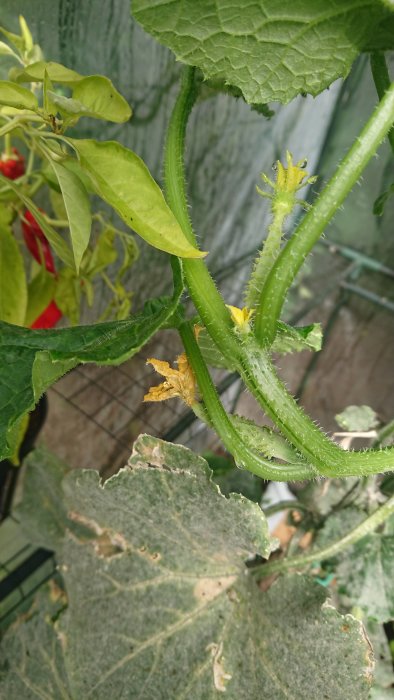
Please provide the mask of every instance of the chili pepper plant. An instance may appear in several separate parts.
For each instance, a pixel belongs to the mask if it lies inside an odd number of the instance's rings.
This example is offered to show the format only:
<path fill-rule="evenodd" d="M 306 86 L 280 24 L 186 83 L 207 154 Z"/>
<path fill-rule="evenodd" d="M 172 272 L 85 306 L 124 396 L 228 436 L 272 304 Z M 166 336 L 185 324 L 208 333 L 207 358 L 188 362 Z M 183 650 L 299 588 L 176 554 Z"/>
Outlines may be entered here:
<path fill-rule="evenodd" d="M 394 151 L 394 84 L 390 82 L 385 53 L 393 49 L 394 11 L 392 0 L 289 2 L 262 0 L 254 3 L 134 0 L 133 17 L 185 64 L 165 138 L 163 193 L 139 156 L 117 142 L 78 138 L 77 121 L 85 115 L 120 122 L 130 119 L 130 108 L 106 77 L 81 75 L 40 55 L 23 20 L 21 37 L 3 29 L 2 51 L 16 57 L 8 79 L 0 83 L 1 135 L 18 139 L 44 163 L 36 176 L 30 160 L 25 173 L 18 152 L 8 150 L 0 179 L 2 200 L 11 201 L 29 234 L 27 247 L 53 277 L 47 245 L 70 270 L 80 270 L 89 245 L 87 190 L 100 197 L 133 232 L 167 254 L 173 277 L 173 295 L 148 300 L 141 311 L 124 319 L 55 330 L 33 330 L 12 318 L 0 323 L 1 380 L 0 455 L 13 455 L 21 423 L 46 388 L 78 364 L 118 365 L 136 354 L 160 328 L 176 328 L 185 347 L 174 365 L 161 360 L 146 358 L 163 379 L 146 394 L 145 401 L 164 401 L 180 396 L 197 417 L 216 432 L 237 468 L 262 480 L 298 483 L 297 500 L 265 508 L 238 492 L 223 497 L 205 460 L 187 449 L 144 435 L 136 439 L 128 465 L 103 484 L 95 471 L 71 470 L 42 448 L 28 458 L 23 497 L 16 513 L 33 543 L 56 551 L 58 578 L 41 591 L 30 609 L 4 636 L 0 670 L 2 696 L 20 698 L 213 698 L 288 698 L 344 700 L 391 697 L 393 684 L 390 638 L 394 616 L 394 447 L 388 445 L 393 425 L 377 430 L 373 447 L 359 451 L 345 448 L 326 435 L 290 394 L 278 376 L 272 354 L 320 349 L 321 326 L 292 327 L 280 320 L 284 301 L 306 258 L 386 138 Z M 284 151 L 271 176 L 264 173 L 256 194 L 270 201 L 271 219 L 239 307 L 228 305 L 218 290 L 206 264 L 208 252 L 200 250 L 187 201 L 184 157 L 189 117 L 205 83 L 244 99 L 267 118 L 269 102 L 287 103 L 300 94 L 317 95 L 339 77 L 345 77 L 360 52 L 369 51 L 378 104 L 321 192 L 306 204 L 302 189 L 315 183 L 316 174 L 307 172 L 307 154 Z M 276 428 L 270 430 L 226 412 L 210 373 L 216 365 L 235 371 Z M 56 183 L 68 217 L 62 233 L 31 199 L 37 178 Z M 268 530 L 267 515 L 286 509 L 296 533 L 285 552 Z M 298 203 L 305 212 L 287 240 L 284 227 Z M 345 416 L 349 430 L 357 429 L 354 408 Z M 182 301 L 186 289 L 195 307 L 192 312 Z M 380 197 L 380 210 L 390 195 L 390 190 Z"/>

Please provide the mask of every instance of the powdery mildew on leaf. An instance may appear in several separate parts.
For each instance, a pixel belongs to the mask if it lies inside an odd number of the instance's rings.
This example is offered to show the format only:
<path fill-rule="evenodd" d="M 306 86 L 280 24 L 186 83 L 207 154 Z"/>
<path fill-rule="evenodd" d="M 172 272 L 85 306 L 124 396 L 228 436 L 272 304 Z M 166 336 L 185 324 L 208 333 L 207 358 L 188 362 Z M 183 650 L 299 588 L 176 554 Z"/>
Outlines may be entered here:
<path fill-rule="evenodd" d="M 91 540 L 68 532 L 58 554 L 70 605 L 57 624 L 64 643 L 66 668 L 73 698 L 138 698 L 144 700 L 176 698 L 211 699 L 224 696 L 233 700 L 272 700 L 325 697 L 334 700 L 359 700 L 368 696 L 367 649 L 358 621 L 340 616 L 334 609 L 324 607 L 325 590 L 304 577 L 293 576 L 280 579 L 263 594 L 244 562 L 256 553 L 268 556 L 271 547 L 265 518 L 258 506 L 237 495 L 226 500 L 212 481 L 206 462 L 186 449 L 143 435 L 136 443 L 128 466 L 101 486 L 97 473 L 90 471 L 68 473 L 64 482 L 69 518 L 92 531 Z"/>
<path fill-rule="evenodd" d="M 358 621 L 350 616 L 343 617 L 325 603 L 326 591 L 311 580 L 297 575 L 280 578 L 264 593 L 244 563 L 257 552 L 267 557 L 271 548 L 265 517 L 257 505 L 239 496 L 224 497 L 213 482 L 205 460 L 185 448 L 144 435 L 137 440 L 129 465 L 102 485 L 95 471 L 74 471 L 65 475 L 64 486 L 68 518 L 92 533 L 88 538 L 66 525 L 64 544 L 58 544 L 57 558 L 66 584 L 68 607 L 51 626 L 53 632 L 38 648 L 15 641 L 17 652 L 10 668 L 6 656 L 3 665 L 4 675 L 0 691 L 10 688 L 19 668 L 31 669 L 22 684 L 18 675 L 18 700 L 32 697 L 30 688 L 37 673 L 44 683 L 53 673 L 52 655 L 62 653 L 59 667 L 65 669 L 66 700 L 134 699 L 145 700 L 213 700 L 224 696 L 232 700 L 317 700 L 367 700 L 370 681 L 370 648 Z M 34 639 L 42 619 L 37 616 L 14 631 L 17 638 L 29 634 Z M 40 670 L 38 674 L 37 658 L 26 660 L 27 653 L 39 656 Z M 47 644 L 56 650 L 47 655 Z"/>
<path fill-rule="evenodd" d="M 392 11 L 378 0 L 274 0 L 244 0 L 240 6 L 239 0 L 207 0 L 200 2 L 188 0 L 134 0 L 132 4 L 133 14 L 146 30 L 171 49 L 181 62 L 199 67 L 207 78 L 222 79 L 241 90 L 248 103 L 264 103 L 272 101 L 288 102 L 299 93 L 316 95 L 338 78 L 346 76 L 355 58 L 363 50 L 394 48 L 394 17 Z"/>

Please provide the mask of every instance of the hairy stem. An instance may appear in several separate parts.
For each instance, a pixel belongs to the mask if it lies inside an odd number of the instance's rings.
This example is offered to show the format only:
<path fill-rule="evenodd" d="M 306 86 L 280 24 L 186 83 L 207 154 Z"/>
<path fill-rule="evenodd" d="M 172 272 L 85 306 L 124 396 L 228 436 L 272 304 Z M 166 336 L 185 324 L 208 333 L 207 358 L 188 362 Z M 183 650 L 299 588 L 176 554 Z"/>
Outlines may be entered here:
<path fill-rule="evenodd" d="M 316 477 L 316 473 L 308 464 L 278 464 L 262 457 L 245 444 L 229 418 L 220 400 L 194 335 L 191 323 L 181 325 L 180 334 L 189 360 L 196 377 L 198 385 L 210 423 L 221 439 L 226 448 L 231 452 L 239 466 L 241 466 L 262 478 L 279 481 L 291 481 L 308 479 Z"/>
<path fill-rule="evenodd" d="M 258 305 L 259 300 L 265 283 L 271 269 L 280 252 L 283 230 L 284 215 L 282 211 L 276 211 L 273 220 L 268 229 L 268 235 L 258 256 L 249 282 L 245 301 L 248 308 L 253 308 Z"/>
<path fill-rule="evenodd" d="M 208 332 L 223 354 L 238 370 L 246 385 L 285 436 L 322 475 L 333 477 L 360 476 L 394 470 L 394 449 L 372 450 L 361 452 L 345 451 L 327 437 L 303 411 L 278 378 L 267 350 L 259 345 L 253 337 L 241 340 L 234 334 L 229 313 L 203 261 L 199 260 L 183 260 L 185 277 L 193 301 Z M 353 166 L 359 174 L 378 143 L 390 126 L 387 111 L 394 112 L 394 87 L 379 107 L 376 114 L 378 137 L 369 121 L 359 140 L 340 166 L 340 175 L 334 177 L 326 189 L 329 194 L 319 199 L 324 202 L 307 215 L 301 225 L 301 233 L 289 242 L 280 255 L 269 276 L 265 287 L 271 284 L 274 294 L 277 283 L 281 295 L 281 282 L 272 277 L 277 268 L 283 272 L 290 254 L 290 269 L 293 264 L 292 253 L 285 253 L 294 240 L 298 241 L 295 256 L 300 253 L 300 265 L 304 256 L 304 228 L 309 245 L 321 225 L 320 217 L 328 216 L 327 211 L 335 209 L 338 203 L 334 196 L 337 190 L 343 193 L 345 185 L 349 190 L 354 177 Z M 183 154 L 187 120 L 193 103 L 194 77 L 193 69 L 187 68 L 183 74 L 182 85 L 171 119 L 166 145 L 165 162 L 166 189 L 169 203 L 190 242 L 196 243 L 187 208 Z M 195 350 L 190 358 L 205 400 L 206 395 L 209 417 L 223 442 L 241 464 L 246 466 L 245 454 L 240 454 L 239 436 L 226 414 L 216 393 L 198 347 L 193 338 Z M 304 225 L 308 216 L 312 224 Z M 298 478 L 295 474 L 288 479 Z"/>
<path fill-rule="evenodd" d="M 269 562 L 258 568 L 258 574 L 264 576 L 275 573 L 288 571 L 294 569 L 302 569 L 316 562 L 320 562 L 330 558 L 353 545 L 358 541 L 373 531 L 387 520 L 394 512 L 394 495 L 388 501 L 360 524 L 341 539 L 323 549 L 314 551 L 309 554 L 302 555 Z"/>
<path fill-rule="evenodd" d="M 306 457 L 307 461 L 315 466 L 320 474 L 329 477 L 361 476 L 394 470 L 394 448 L 367 450 L 362 452 L 346 451 L 326 436 L 297 403 L 293 396 L 289 394 L 277 374 L 270 358 L 268 350 L 261 348 L 252 336 L 244 340 L 242 363 L 238 368 L 245 384 L 267 413 L 289 441 Z"/>
<path fill-rule="evenodd" d="M 183 73 L 180 91 L 172 113 L 167 133 L 164 164 L 165 186 L 167 200 L 183 231 L 190 243 L 197 245 L 196 238 L 188 212 L 185 179 L 184 156 L 186 127 L 189 116 L 197 95 L 195 83 L 195 68 L 185 67 Z M 183 266 L 186 282 L 195 305 L 205 325 L 213 340 L 225 348 L 224 354 L 230 358 L 238 354 L 236 342 L 231 333 L 231 322 L 230 315 L 203 260 L 191 260 L 183 259 Z"/>
<path fill-rule="evenodd" d="M 378 104 L 364 128 L 309 212 L 305 216 L 278 257 L 268 277 L 262 293 L 263 302 L 257 310 L 255 320 L 255 334 L 261 344 L 271 345 L 275 336 L 277 323 L 289 288 L 307 256 L 342 203 L 360 176 L 368 162 L 392 126 L 394 119 L 394 82 L 387 90 L 382 101 Z"/>

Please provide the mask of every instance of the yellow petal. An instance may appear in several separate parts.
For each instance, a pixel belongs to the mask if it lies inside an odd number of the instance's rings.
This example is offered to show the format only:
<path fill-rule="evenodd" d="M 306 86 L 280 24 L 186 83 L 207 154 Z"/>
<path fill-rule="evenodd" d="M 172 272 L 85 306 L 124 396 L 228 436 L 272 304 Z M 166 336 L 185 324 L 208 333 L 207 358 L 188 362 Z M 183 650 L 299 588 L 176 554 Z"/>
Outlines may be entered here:
<path fill-rule="evenodd" d="M 254 313 L 254 309 L 248 309 L 246 306 L 241 309 L 230 305 L 226 305 L 230 311 L 231 315 L 233 321 L 236 326 L 244 328 L 251 318 Z"/>
<path fill-rule="evenodd" d="M 183 353 L 177 357 L 176 363 L 179 369 L 172 368 L 168 362 L 155 359 L 156 358 L 149 358 L 147 363 L 151 364 L 158 373 L 165 377 L 166 381 L 156 387 L 152 387 L 144 397 L 143 401 L 159 401 L 177 397 L 180 397 L 187 405 L 191 406 L 196 400 L 196 380 L 192 369 L 188 361 L 186 354 Z"/>

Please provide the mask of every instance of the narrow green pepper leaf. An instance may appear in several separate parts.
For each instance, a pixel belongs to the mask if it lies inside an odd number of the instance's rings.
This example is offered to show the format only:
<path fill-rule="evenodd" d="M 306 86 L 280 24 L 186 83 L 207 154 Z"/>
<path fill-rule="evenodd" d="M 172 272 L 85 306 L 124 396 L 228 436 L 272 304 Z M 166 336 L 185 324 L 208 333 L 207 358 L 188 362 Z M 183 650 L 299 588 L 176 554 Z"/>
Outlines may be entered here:
<path fill-rule="evenodd" d="M 42 229 L 46 237 L 56 253 L 63 262 L 70 267 L 74 267 L 74 260 L 71 252 L 66 243 L 60 235 L 46 220 L 42 213 L 29 197 L 27 197 L 21 189 L 9 179 L 0 174 L 0 182 L 2 182 L 10 188 L 25 205 L 26 207 L 33 215 Z"/>
<path fill-rule="evenodd" d="M 60 83 L 64 85 L 71 85 L 83 79 L 84 76 L 58 63 L 54 62 L 37 61 L 24 68 L 14 68 L 12 72 L 12 76 L 15 81 L 19 83 L 40 82 L 44 82 L 45 70 L 47 73 L 50 80 L 54 83 Z"/>
<path fill-rule="evenodd" d="M 127 121 L 131 116 L 132 112 L 130 107 L 126 101 L 115 88 L 110 80 L 103 76 L 97 76 L 96 75 L 86 77 L 75 85 L 73 92 L 72 99 L 81 102 L 83 109 L 81 116 L 87 116 L 119 123 Z"/>
<path fill-rule="evenodd" d="M 1 80 L 0 83 L 0 104 L 19 109 L 25 109 L 34 110 L 38 109 L 38 101 L 36 96 L 28 89 L 9 81 Z"/>
<path fill-rule="evenodd" d="M 76 272 L 78 272 L 83 255 L 89 243 L 91 228 L 91 214 L 89 197 L 83 183 L 77 175 L 56 161 L 51 161 L 52 167 L 57 177 L 62 194 L 69 224 L 71 241 L 73 252 Z"/>
<path fill-rule="evenodd" d="M 163 194 L 144 163 L 135 153 L 114 141 L 100 142 L 93 140 L 82 140 L 68 139 L 79 155 L 80 165 L 91 178 L 96 193 L 116 211 L 124 222 L 151 245 L 161 250 L 180 257 L 191 258 L 199 258 L 205 255 L 189 243 L 175 217 L 165 201 Z"/>
<path fill-rule="evenodd" d="M 4 226 L 0 226 L 0 320 L 17 325 L 23 325 L 25 318 L 27 299 L 27 286 L 23 260 L 16 241 L 10 229 Z"/>

